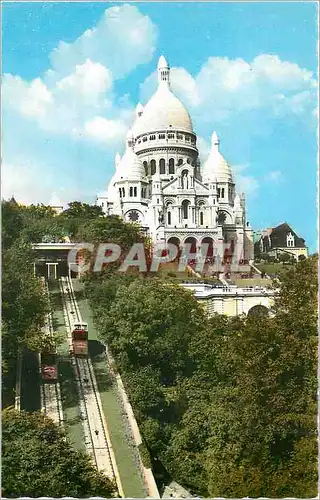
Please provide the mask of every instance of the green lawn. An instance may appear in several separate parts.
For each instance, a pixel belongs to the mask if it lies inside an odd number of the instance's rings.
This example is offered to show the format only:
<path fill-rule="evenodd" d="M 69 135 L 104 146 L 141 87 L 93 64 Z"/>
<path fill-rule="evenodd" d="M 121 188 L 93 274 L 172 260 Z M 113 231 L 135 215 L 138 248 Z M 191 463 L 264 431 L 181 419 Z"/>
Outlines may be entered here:
<path fill-rule="evenodd" d="M 65 327 L 62 304 L 58 281 L 51 281 L 49 284 L 50 296 L 54 311 L 52 315 L 53 325 L 54 330 L 60 333 L 63 341 L 57 348 L 58 356 L 58 369 L 63 411 L 65 429 L 68 436 L 74 447 L 77 449 L 85 450 L 84 435 L 79 406 L 78 394 L 75 376 L 69 355 L 69 346 L 67 340 L 67 333 Z"/>
<path fill-rule="evenodd" d="M 103 409 L 107 423 L 123 489 L 126 497 L 141 498 L 146 497 L 146 493 L 137 463 L 137 450 L 132 441 L 127 429 L 126 417 L 118 396 L 116 387 L 114 381 L 109 372 L 103 346 L 98 340 L 97 331 L 95 327 L 87 300 L 84 299 L 82 294 L 83 286 L 78 280 L 73 280 L 74 289 L 82 317 L 88 323 L 89 333 L 89 352 L 92 362 L 100 394 Z"/>
<path fill-rule="evenodd" d="M 178 271 L 178 263 L 173 262 L 169 262 L 160 265 L 158 270 L 156 274 L 160 277 L 163 278 L 175 278 L 179 280 L 187 280 L 190 276 L 194 276 L 186 269 L 183 271 Z"/>
<path fill-rule="evenodd" d="M 253 264 L 262 272 L 264 272 L 267 274 L 271 277 L 275 275 L 275 274 L 279 274 L 280 276 L 286 273 L 287 271 L 288 270 L 292 268 L 292 264 L 274 263 L 257 263 Z"/>

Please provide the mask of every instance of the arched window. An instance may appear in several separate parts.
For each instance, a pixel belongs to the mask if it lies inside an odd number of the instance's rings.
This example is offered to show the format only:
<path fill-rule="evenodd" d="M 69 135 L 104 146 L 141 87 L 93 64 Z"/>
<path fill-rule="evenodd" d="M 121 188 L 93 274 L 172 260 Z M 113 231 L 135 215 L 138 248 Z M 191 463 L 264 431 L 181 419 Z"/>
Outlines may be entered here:
<path fill-rule="evenodd" d="M 133 189 L 134 188 L 130 187 L 129 194 L 130 197 L 134 196 L 133 195 Z"/>
<path fill-rule="evenodd" d="M 159 163 L 160 173 L 161 174 L 165 174 L 165 161 L 164 159 L 160 159 Z"/>
<path fill-rule="evenodd" d="M 171 213 L 172 212 L 168 211 L 167 216 L 167 221 L 168 225 L 171 225 Z"/>
<path fill-rule="evenodd" d="M 145 174 L 147 177 L 148 173 L 148 165 L 147 161 L 144 161 L 143 164 L 145 170 Z"/>
<path fill-rule="evenodd" d="M 134 187 L 134 197 L 138 196 L 137 195 L 137 187 Z"/>
<path fill-rule="evenodd" d="M 122 196 L 125 197 L 125 188 L 122 188 Z"/>
<path fill-rule="evenodd" d="M 119 188 L 119 193 L 121 199 L 122 196 L 122 190 L 123 189 Z"/>
<path fill-rule="evenodd" d="M 152 159 L 150 163 L 151 169 L 151 175 L 154 175 L 156 172 L 156 162 L 153 158 L 153 161 Z"/>
<path fill-rule="evenodd" d="M 221 197 L 224 198 L 224 191 L 225 191 L 223 187 L 221 190 Z"/>
<path fill-rule="evenodd" d="M 182 165 L 183 161 L 183 160 L 181 157 L 178 161 L 178 166 Z"/>
<path fill-rule="evenodd" d="M 187 158 L 187 163 L 190 164 L 191 162 L 190 158 Z"/>
<path fill-rule="evenodd" d="M 169 160 L 169 174 L 174 174 L 174 160 L 175 159 L 171 158 Z"/>
<path fill-rule="evenodd" d="M 190 202 L 188 200 L 184 200 L 182 203 L 182 218 L 184 219 L 188 219 L 188 210 Z"/>
<path fill-rule="evenodd" d="M 159 139 L 165 139 L 165 134 L 161 133 L 163 134 L 159 134 Z"/>
<path fill-rule="evenodd" d="M 200 224 L 202 227 L 203 223 L 203 219 L 204 221 L 203 217 L 203 213 L 201 210 L 200 215 Z"/>

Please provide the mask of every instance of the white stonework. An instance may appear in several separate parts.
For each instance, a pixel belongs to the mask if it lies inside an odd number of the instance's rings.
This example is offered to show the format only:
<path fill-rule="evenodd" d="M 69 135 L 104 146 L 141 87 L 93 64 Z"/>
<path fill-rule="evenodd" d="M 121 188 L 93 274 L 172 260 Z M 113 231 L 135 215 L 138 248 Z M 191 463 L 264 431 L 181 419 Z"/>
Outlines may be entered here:
<path fill-rule="evenodd" d="M 218 243 L 227 242 L 243 249 L 241 258 L 249 260 L 253 258 L 252 230 L 246 219 L 246 206 L 244 194 L 236 194 L 234 179 L 231 167 L 222 155 L 219 148 L 219 139 L 215 131 L 212 136 L 212 146 L 210 154 L 201 167 L 196 136 L 189 113 L 181 102 L 172 92 L 170 86 L 170 70 L 167 61 L 161 55 L 158 65 L 158 89 L 144 107 L 139 102 L 136 109 L 136 119 L 126 139 L 126 150 L 121 160 L 118 154 L 115 160 L 115 172 L 110 182 L 105 196 L 98 196 L 97 202 L 106 214 L 118 214 L 128 221 L 138 222 L 155 242 L 162 241 L 180 244 L 186 242 L 191 243 L 194 249 L 204 242 L 215 247 Z"/>

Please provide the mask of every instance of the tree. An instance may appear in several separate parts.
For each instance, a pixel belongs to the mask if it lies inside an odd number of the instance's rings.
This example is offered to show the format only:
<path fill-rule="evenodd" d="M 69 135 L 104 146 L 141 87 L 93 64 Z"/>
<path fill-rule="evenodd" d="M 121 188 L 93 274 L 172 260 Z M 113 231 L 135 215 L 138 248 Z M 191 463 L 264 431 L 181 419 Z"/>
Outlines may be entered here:
<path fill-rule="evenodd" d="M 210 421 L 211 427 L 205 464 L 208 475 L 208 487 L 210 496 L 268 496 L 272 497 L 291 496 L 314 496 L 316 492 L 317 475 L 316 410 L 316 351 L 317 329 L 317 284 L 315 259 L 309 259 L 298 264 L 283 277 L 280 292 L 275 302 L 274 316 L 250 316 L 230 326 L 229 333 L 216 349 L 225 382 L 217 386 L 213 392 Z"/>
<path fill-rule="evenodd" d="M 24 224 L 20 206 L 18 204 L 5 201 L 1 203 L 2 229 L 2 249 L 8 249 L 14 242 L 19 236 Z"/>
<path fill-rule="evenodd" d="M 89 456 L 82 452 L 74 450 L 62 431 L 48 418 L 38 413 L 17 412 L 11 409 L 3 410 L 2 419 L 2 492 L 4 496 L 16 498 L 25 496 L 30 497 L 44 496 L 49 497 L 79 497 L 94 496 L 111 497 L 115 492 L 115 486 L 111 481 L 94 467 Z"/>
<path fill-rule="evenodd" d="M 45 316 L 49 311 L 49 303 L 44 290 L 39 279 L 33 276 L 33 269 L 34 255 L 30 245 L 22 243 L 18 241 L 8 250 L 3 254 L 3 273 L 2 277 L 3 291 L 2 315 L 7 324 L 8 330 L 16 339 L 18 343 L 23 342 L 32 349 L 41 341 L 41 329 L 44 323 Z"/>
<path fill-rule="evenodd" d="M 284 252 L 279 255 L 279 261 L 283 263 L 289 262 L 291 257 L 288 253 Z"/>
<path fill-rule="evenodd" d="M 54 208 L 50 205 L 38 204 L 36 205 L 32 204 L 24 207 L 24 218 L 28 220 L 28 221 L 32 220 L 51 219 L 56 216 L 56 212 Z"/>
<path fill-rule="evenodd" d="M 271 315 L 260 308 L 255 309 L 256 314 L 232 318 L 216 315 L 208 320 L 193 296 L 175 284 L 148 277 L 120 276 L 111 267 L 98 275 L 91 274 L 86 277 L 86 287 L 102 339 L 109 345 L 122 375 L 145 442 L 153 457 L 158 459 L 174 478 L 193 492 L 205 496 L 241 497 L 246 496 L 315 496 L 317 474 L 316 409 L 317 278 L 316 273 L 316 256 L 289 267 L 279 284 L 280 289 Z"/>
<path fill-rule="evenodd" d="M 53 218 L 49 218 L 37 219 L 33 220 L 31 224 L 26 225 L 21 233 L 21 239 L 26 242 L 32 243 L 51 242 L 57 242 L 64 241 L 67 236 L 68 238 L 68 233 L 66 221 L 57 217 Z"/>
<path fill-rule="evenodd" d="M 130 366 L 141 367 L 151 364 L 159 369 L 161 374 L 161 380 L 164 385 L 171 385 L 181 373 L 186 375 L 192 372 L 193 366 L 192 360 L 188 354 L 188 345 L 191 338 L 202 329 L 205 323 L 205 314 L 191 293 L 174 284 L 168 284 L 155 279 L 137 279 L 127 286 L 122 286 L 118 288 L 115 299 L 108 312 L 101 335 L 108 342 L 122 370 Z"/>
<path fill-rule="evenodd" d="M 141 242 L 144 243 L 145 239 L 141 233 L 138 225 L 130 223 L 125 223 L 120 217 L 112 215 L 114 216 L 108 216 L 103 218 L 84 222 L 79 228 L 76 237 L 78 241 L 84 241 L 96 243 L 109 243 L 118 244 L 122 250 L 128 250 L 135 243 Z"/>
<path fill-rule="evenodd" d="M 77 201 L 68 203 L 68 208 L 61 213 L 59 217 L 64 217 L 74 219 L 94 219 L 98 217 L 103 217 L 104 215 L 101 207 L 97 205 L 91 205 Z"/>

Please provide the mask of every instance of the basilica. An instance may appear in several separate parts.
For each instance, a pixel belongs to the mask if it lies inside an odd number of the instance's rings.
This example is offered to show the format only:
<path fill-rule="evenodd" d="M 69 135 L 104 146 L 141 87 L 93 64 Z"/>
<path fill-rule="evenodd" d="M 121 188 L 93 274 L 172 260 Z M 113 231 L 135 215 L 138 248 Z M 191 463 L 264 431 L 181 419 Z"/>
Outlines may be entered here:
<path fill-rule="evenodd" d="M 183 104 L 173 93 L 170 87 L 170 68 L 165 58 L 161 56 L 158 63 L 158 89 L 144 107 L 139 103 L 136 109 L 136 118 L 126 138 L 126 147 L 123 156 L 116 154 L 114 174 L 109 183 L 106 193 L 98 197 L 96 202 L 106 214 L 117 214 L 127 221 L 138 223 L 148 236 L 155 242 L 161 241 L 178 245 L 189 242 L 194 250 L 203 243 L 207 243 L 212 254 L 217 243 L 228 243 L 231 248 L 241 248 L 242 259 L 249 260 L 253 258 L 252 229 L 246 219 L 246 204 L 244 194 L 237 193 L 232 169 L 220 152 L 219 139 L 215 131 L 212 135 L 210 153 L 204 163 L 200 163 L 196 136 L 189 113 Z"/>

